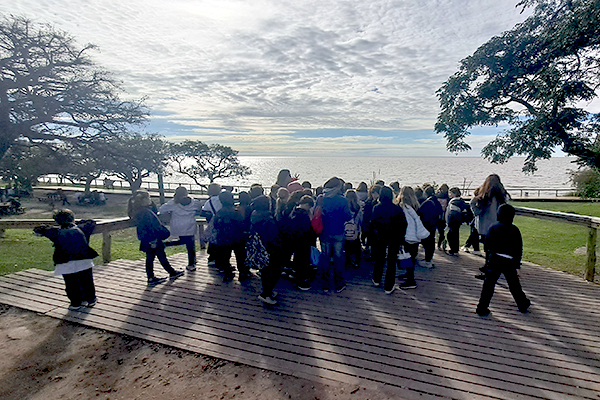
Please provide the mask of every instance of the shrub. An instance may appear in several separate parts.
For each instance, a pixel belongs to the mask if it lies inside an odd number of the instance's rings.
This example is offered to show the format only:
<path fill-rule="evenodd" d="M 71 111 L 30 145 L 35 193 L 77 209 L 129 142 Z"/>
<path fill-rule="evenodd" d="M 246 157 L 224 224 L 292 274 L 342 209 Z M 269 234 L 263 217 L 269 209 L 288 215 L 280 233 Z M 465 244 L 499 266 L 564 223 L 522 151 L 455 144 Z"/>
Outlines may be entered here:
<path fill-rule="evenodd" d="M 576 188 L 576 195 L 585 198 L 600 198 L 600 171 L 594 168 L 584 168 L 579 170 L 570 172 L 571 180 L 574 184 Z"/>

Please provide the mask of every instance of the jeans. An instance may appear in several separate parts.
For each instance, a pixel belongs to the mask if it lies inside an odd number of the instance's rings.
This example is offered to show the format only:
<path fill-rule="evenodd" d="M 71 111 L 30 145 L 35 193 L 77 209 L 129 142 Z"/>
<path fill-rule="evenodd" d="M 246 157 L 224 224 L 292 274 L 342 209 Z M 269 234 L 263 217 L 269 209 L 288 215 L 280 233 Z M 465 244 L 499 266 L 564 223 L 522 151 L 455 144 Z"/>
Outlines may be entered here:
<path fill-rule="evenodd" d="M 219 245 L 217 246 L 213 245 L 215 253 L 215 265 L 219 270 L 223 270 L 226 274 L 230 274 L 233 272 L 230 264 L 231 252 L 234 252 L 236 259 L 237 268 L 240 274 L 245 274 L 249 273 L 249 269 L 246 266 L 246 251 L 245 242 L 225 246 Z"/>
<path fill-rule="evenodd" d="M 406 269 L 406 282 L 409 283 L 414 283 L 414 272 L 416 263 L 416 259 L 418 252 L 419 244 L 417 243 L 414 244 L 410 243 L 405 243 L 403 247 L 405 251 L 409 253 L 411 255 L 412 267 Z"/>
<path fill-rule="evenodd" d="M 179 236 L 179 240 L 170 242 L 168 244 L 169 246 L 184 245 L 186 246 L 188 257 L 188 265 L 196 265 L 196 257 L 195 240 L 195 236 Z"/>
<path fill-rule="evenodd" d="M 95 288 L 93 278 L 92 268 L 90 268 L 82 271 L 70 274 L 64 274 L 63 278 L 65 282 L 65 290 L 68 297 L 72 306 L 80 306 L 82 301 L 87 301 L 89 302 L 95 299 Z"/>
<path fill-rule="evenodd" d="M 448 229 L 447 237 L 449 248 L 450 253 L 458 253 L 459 249 L 459 238 L 460 224 L 455 224 L 453 223 L 448 225 L 449 231 Z"/>
<path fill-rule="evenodd" d="M 282 257 L 280 252 L 277 250 L 270 252 L 269 264 L 261 270 L 261 275 L 262 291 L 261 296 L 264 298 L 268 297 L 272 297 L 273 291 L 276 285 L 280 278 L 281 274 L 281 261 Z"/>
<path fill-rule="evenodd" d="M 345 283 L 343 275 L 344 261 L 343 254 L 344 238 L 343 237 L 327 238 L 321 239 L 321 256 L 319 260 L 319 265 L 321 272 L 321 276 L 322 286 L 324 290 L 329 290 L 331 287 L 331 277 L 333 273 L 334 288 L 338 290 L 344 287 Z M 331 258 L 333 258 L 333 263 L 331 262 Z"/>
<path fill-rule="evenodd" d="M 425 261 L 427 262 L 431 262 L 434 254 L 435 248 L 435 237 L 436 227 L 434 227 L 430 230 L 428 229 L 430 233 L 430 235 L 426 238 L 421 241 L 425 251 Z"/>

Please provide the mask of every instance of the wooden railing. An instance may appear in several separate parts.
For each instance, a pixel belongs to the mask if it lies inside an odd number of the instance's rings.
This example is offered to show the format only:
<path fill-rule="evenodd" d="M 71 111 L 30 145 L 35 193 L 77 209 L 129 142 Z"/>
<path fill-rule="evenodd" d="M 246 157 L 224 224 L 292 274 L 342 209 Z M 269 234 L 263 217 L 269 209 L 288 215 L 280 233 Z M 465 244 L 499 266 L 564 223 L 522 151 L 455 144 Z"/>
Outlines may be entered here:
<path fill-rule="evenodd" d="M 596 246 L 598 231 L 600 227 L 600 218 L 596 217 L 560 212 L 549 211 L 523 207 L 515 207 L 517 215 L 541 219 L 558 222 L 568 223 L 588 227 L 587 250 L 587 259 L 585 275 L 586 281 L 594 282 L 596 259 Z"/>
<path fill-rule="evenodd" d="M 588 228 L 587 248 L 587 259 L 585 277 L 586 280 L 593 282 L 594 280 L 596 260 L 596 245 L 598 233 L 598 229 L 600 229 L 600 218 L 596 217 L 575 214 L 542 210 L 524 207 L 515 207 L 517 215 L 547 220 L 584 226 Z M 130 219 L 126 218 L 118 218 L 120 219 L 104 220 L 98 221 L 93 234 L 102 234 L 103 238 L 102 251 L 103 263 L 108 263 L 111 259 L 111 232 L 124 229 L 134 226 Z M 54 220 L 0 220 L 0 231 L 6 229 L 32 229 L 37 226 L 54 224 Z M 203 228 L 206 222 L 203 218 L 197 220 L 200 231 L 200 237 L 202 237 Z"/>
<path fill-rule="evenodd" d="M 103 263 L 107 265 L 111 260 L 112 232 L 129 228 L 135 226 L 129 218 L 116 218 L 118 219 L 102 220 L 97 221 L 93 234 L 102 234 L 102 255 Z M 38 226 L 50 225 L 54 225 L 54 220 L 45 219 L 47 220 L 0 220 L 0 231 L 7 229 L 32 229 Z M 206 222 L 204 218 L 197 220 L 201 238 L 203 233 L 204 225 Z"/>

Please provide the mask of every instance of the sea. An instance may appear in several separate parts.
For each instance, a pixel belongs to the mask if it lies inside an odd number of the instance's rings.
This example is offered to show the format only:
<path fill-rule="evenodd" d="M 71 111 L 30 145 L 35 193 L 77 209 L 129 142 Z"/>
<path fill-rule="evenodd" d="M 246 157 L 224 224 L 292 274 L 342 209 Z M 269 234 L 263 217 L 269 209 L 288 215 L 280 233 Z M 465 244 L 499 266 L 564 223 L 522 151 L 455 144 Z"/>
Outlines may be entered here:
<path fill-rule="evenodd" d="M 551 192 L 561 191 L 561 195 L 572 189 L 573 185 L 570 179 L 570 171 L 578 170 L 573 157 L 557 157 L 537 162 L 538 170 L 533 174 L 527 174 L 522 171 L 525 159 L 519 157 L 511 158 L 506 164 L 493 164 L 483 158 L 475 157 L 325 157 L 278 157 L 238 156 L 239 161 L 251 170 L 251 174 L 243 178 L 218 179 L 217 182 L 224 185 L 247 187 L 254 183 L 261 183 L 265 188 L 275 183 L 278 173 L 282 169 L 288 169 L 300 182 L 309 181 L 313 187 L 320 186 L 331 177 L 338 176 L 356 187 L 360 182 L 373 183 L 377 180 L 382 180 L 387 184 L 397 181 L 402 185 L 415 186 L 427 183 L 438 185 L 445 183 L 451 187 L 456 186 L 462 189 L 473 189 L 481 185 L 487 176 L 494 173 L 500 176 L 504 186 L 515 191 L 533 191 L 543 190 Z M 165 182 L 193 183 L 190 178 L 176 174 L 165 176 Z"/>

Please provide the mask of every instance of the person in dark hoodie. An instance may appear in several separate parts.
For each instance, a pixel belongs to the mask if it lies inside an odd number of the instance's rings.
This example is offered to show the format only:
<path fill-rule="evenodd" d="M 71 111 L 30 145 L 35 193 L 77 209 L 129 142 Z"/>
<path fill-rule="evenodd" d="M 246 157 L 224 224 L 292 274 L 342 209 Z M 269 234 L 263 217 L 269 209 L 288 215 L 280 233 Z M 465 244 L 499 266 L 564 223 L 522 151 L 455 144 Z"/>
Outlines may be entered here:
<path fill-rule="evenodd" d="M 62 275 L 65 282 L 65 290 L 70 302 L 69 310 L 74 311 L 79 310 L 81 306 L 91 307 L 97 303 L 92 271 L 94 265 L 93 259 L 98 256 L 97 252 L 89 246 L 89 239 L 95 227 L 95 222 L 91 220 L 83 220 L 75 224 L 73 211 L 67 209 L 61 209 L 54 212 L 54 219 L 59 226 L 42 226 L 34 228 L 34 234 L 46 237 L 52 241 L 54 248 L 53 260 L 55 265 L 55 275 Z"/>
<path fill-rule="evenodd" d="M 293 238 L 292 244 L 294 253 L 293 268 L 295 275 L 297 287 L 301 290 L 305 291 L 310 289 L 311 272 L 310 267 L 311 261 L 310 257 L 311 247 L 316 244 L 316 235 L 311 225 L 310 211 L 314 205 L 314 201 L 311 196 L 306 195 L 301 198 L 298 206 L 292 211 L 290 221 L 290 233 Z"/>
<path fill-rule="evenodd" d="M 421 219 L 425 227 L 431 234 L 421 242 L 425 251 L 425 262 L 420 264 L 426 268 L 433 268 L 432 260 L 435 249 L 435 232 L 437 229 L 440 218 L 443 216 L 443 209 L 436 196 L 434 188 L 431 186 L 426 186 L 424 189 L 424 193 L 427 198 L 421 205 L 417 212 Z"/>
<path fill-rule="evenodd" d="M 219 198 L 222 208 L 215 214 L 214 227 L 217 233 L 215 260 L 217 269 L 224 272 L 223 282 L 227 282 L 233 280 L 234 274 L 230 261 L 232 249 L 235 254 L 237 267 L 239 273 L 238 280 L 242 281 L 251 277 L 248 267 L 246 265 L 246 251 L 245 244 L 247 239 L 243 215 L 234 208 L 234 198 L 232 193 L 228 191 L 224 191 L 219 194 Z"/>
<path fill-rule="evenodd" d="M 252 203 L 253 212 L 251 216 L 251 226 L 250 231 L 251 235 L 257 234 L 269 255 L 269 262 L 261 271 L 262 292 L 258 297 L 263 303 L 271 305 L 277 305 L 276 294 L 273 290 L 281 276 L 281 245 L 278 227 L 270 210 L 270 199 L 263 195 L 256 198 Z"/>
<path fill-rule="evenodd" d="M 449 246 L 449 255 L 458 256 L 459 246 L 459 233 L 460 227 L 464 220 L 466 215 L 470 209 L 468 204 L 461 198 L 461 190 L 457 187 L 453 187 L 448 191 L 449 201 L 446 209 L 445 218 L 448 228 L 447 238 Z"/>
<path fill-rule="evenodd" d="M 484 281 L 480 298 L 476 311 L 479 316 L 487 316 L 490 312 L 489 305 L 494 293 L 495 285 L 501 274 L 504 274 L 507 284 L 520 312 L 526 313 L 531 303 L 523 291 L 520 282 L 517 271 L 520 266 L 522 256 L 523 246 L 520 230 L 513 223 L 515 208 L 506 203 L 499 206 L 497 214 L 497 222 L 490 227 L 484 245 L 486 256 L 487 273 Z"/>
<path fill-rule="evenodd" d="M 384 289 L 386 294 L 391 294 L 396 288 L 395 282 L 397 257 L 400 246 L 404 241 L 407 225 L 407 221 L 403 209 L 397 205 L 393 203 L 393 190 L 385 185 L 381 190 L 378 204 L 374 207 L 371 222 L 373 238 L 373 256 L 375 264 L 372 280 L 375 286 L 379 286 L 382 278 L 387 249 L 387 269 L 385 278 Z"/>

